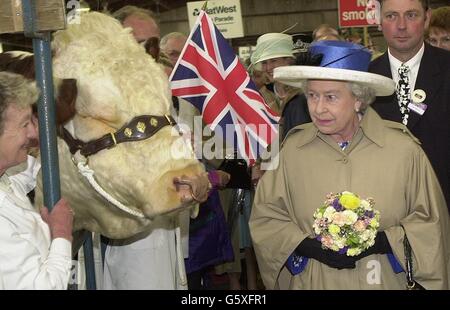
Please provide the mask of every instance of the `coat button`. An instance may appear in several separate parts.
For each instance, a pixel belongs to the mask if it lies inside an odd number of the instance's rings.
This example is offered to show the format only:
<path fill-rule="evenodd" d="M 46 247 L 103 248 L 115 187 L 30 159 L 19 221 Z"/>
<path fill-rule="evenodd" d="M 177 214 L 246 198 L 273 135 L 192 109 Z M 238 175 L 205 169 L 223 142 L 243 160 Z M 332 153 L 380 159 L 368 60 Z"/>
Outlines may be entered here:
<path fill-rule="evenodd" d="M 348 162 L 348 158 L 346 157 L 342 159 L 342 162 L 345 164 L 349 163 Z"/>

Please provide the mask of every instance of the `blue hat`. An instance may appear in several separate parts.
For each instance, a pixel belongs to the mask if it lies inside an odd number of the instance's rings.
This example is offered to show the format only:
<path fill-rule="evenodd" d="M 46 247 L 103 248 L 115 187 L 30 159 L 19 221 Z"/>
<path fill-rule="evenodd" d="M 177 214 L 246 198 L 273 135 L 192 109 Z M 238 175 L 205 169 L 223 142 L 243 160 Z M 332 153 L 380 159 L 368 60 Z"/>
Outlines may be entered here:
<path fill-rule="evenodd" d="M 325 41 L 314 42 L 311 46 L 309 50 L 312 55 L 322 54 L 322 59 L 319 67 L 310 66 L 289 66 L 275 68 L 274 73 L 274 79 L 282 83 L 296 87 L 303 88 L 306 80 L 313 79 L 331 80 L 355 82 L 369 87 L 375 90 L 377 96 L 384 96 L 391 95 L 395 90 L 395 84 L 393 80 L 380 75 L 367 72 L 371 58 L 371 54 L 369 50 L 360 45 L 349 42 L 337 41 Z"/>

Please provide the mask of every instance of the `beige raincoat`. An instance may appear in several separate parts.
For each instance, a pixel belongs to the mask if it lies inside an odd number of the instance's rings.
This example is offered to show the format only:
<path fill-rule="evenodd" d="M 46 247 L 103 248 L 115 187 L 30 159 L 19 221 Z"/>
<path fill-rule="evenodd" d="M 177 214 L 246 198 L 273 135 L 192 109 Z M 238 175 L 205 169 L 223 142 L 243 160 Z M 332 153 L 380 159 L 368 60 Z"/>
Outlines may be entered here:
<path fill-rule="evenodd" d="M 326 193 L 350 191 L 363 197 L 374 197 L 376 207 L 381 213 L 379 231 L 385 231 L 395 256 L 404 269 L 405 262 L 403 240 L 406 231 L 413 253 L 415 280 L 427 289 L 449 289 L 450 238 L 449 217 L 443 195 L 431 165 L 418 143 L 401 124 L 382 120 L 370 107 L 365 114 L 351 143 L 344 152 L 329 136 L 321 134 L 312 123 L 299 126 L 293 129 L 285 141 L 282 149 L 278 168 L 265 174 L 258 185 L 250 222 L 250 229 L 263 281 L 268 289 L 287 287 L 294 289 L 406 289 L 406 277 L 404 272 L 394 273 L 386 255 L 372 255 L 357 261 L 355 269 L 337 270 L 310 258 L 302 274 L 287 277 L 289 283 L 278 283 L 279 277 L 287 259 L 304 238 L 314 236 L 313 226 L 313 212 L 324 203 Z"/>

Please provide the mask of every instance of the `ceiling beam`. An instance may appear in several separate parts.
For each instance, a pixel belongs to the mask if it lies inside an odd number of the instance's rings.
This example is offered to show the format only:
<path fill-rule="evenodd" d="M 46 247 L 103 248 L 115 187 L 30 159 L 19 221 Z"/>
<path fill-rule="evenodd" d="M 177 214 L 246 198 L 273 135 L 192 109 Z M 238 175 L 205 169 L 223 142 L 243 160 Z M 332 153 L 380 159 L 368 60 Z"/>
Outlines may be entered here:
<path fill-rule="evenodd" d="M 102 10 L 105 3 L 107 3 L 109 11 L 113 12 L 117 10 L 126 5 L 132 5 L 143 8 L 153 10 L 151 11 L 158 12 L 156 11 L 162 12 L 177 8 L 186 5 L 187 0 L 84 0 L 89 4 L 92 10 Z"/>

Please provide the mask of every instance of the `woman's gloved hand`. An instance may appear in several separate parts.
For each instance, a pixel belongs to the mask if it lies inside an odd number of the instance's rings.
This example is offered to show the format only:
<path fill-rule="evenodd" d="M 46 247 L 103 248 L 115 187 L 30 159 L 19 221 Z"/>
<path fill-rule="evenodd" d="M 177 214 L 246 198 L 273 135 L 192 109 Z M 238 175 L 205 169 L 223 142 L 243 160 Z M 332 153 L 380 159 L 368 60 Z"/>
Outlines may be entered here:
<path fill-rule="evenodd" d="M 305 238 L 294 251 L 298 255 L 303 256 L 314 259 L 329 266 L 333 268 L 340 269 L 351 269 L 355 268 L 355 263 L 357 259 L 331 250 L 323 249 L 321 242 L 315 239 Z"/>

